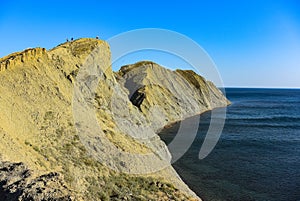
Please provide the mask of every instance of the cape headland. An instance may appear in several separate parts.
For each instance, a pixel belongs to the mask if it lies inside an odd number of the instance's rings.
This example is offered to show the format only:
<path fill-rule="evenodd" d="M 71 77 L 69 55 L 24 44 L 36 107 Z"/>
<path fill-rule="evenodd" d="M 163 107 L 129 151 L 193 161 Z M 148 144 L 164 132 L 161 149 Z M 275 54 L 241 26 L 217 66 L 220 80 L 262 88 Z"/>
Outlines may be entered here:
<path fill-rule="evenodd" d="M 225 107 L 230 103 L 219 89 L 212 83 L 190 70 L 168 70 L 151 61 L 144 61 L 122 67 L 118 72 L 112 72 L 109 45 L 103 40 L 84 38 L 61 44 L 50 50 L 43 48 L 33 48 L 12 54 L 0 59 L 0 197 L 2 201 L 14 200 L 200 200 L 180 178 L 170 164 L 171 157 L 167 147 L 157 134 L 160 129 L 169 124 L 217 107 Z M 94 65 L 98 75 L 94 78 L 87 70 Z M 80 80 L 90 81 L 89 85 L 85 83 L 78 84 Z M 87 111 L 94 111 L 93 119 Z M 91 124 L 95 118 L 97 126 Z M 94 90 L 88 91 L 92 85 Z"/>

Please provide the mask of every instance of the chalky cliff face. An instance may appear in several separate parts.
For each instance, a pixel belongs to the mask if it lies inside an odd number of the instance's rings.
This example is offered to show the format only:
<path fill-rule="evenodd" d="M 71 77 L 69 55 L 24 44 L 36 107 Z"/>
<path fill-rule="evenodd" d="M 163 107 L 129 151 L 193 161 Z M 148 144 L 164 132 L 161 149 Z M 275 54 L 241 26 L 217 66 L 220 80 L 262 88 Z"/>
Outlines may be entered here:
<path fill-rule="evenodd" d="M 128 90 L 128 95 L 132 103 L 140 109 L 140 110 L 149 121 L 153 129 L 157 131 L 169 124 L 206 111 L 219 107 L 225 107 L 230 103 L 219 89 L 212 83 L 190 70 L 180 70 L 172 71 L 162 67 L 155 63 L 148 61 L 145 61 L 130 65 L 123 66 L 117 74 L 119 79 L 119 83 Z"/>
<path fill-rule="evenodd" d="M 194 193 L 184 184 L 170 165 L 170 155 L 165 145 L 154 132 L 169 123 L 214 107 L 226 105 L 226 99 L 218 94 L 213 98 L 199 100 L 193 97 L 189 98 L 193 103 L 193 107 L 183 105 L 191 102 L 180 103 L 177 110 L 190 109 L 182 115 L 177 115 L 167 108 L 178 104 L 176 96 L 168 84 L 151 80 L 151 86 L 136 82 L 136 91 L 131 91 L 125 88 L 130 76 L 125 72 L 114 74 L 110 66 L 110 54 L 109 47 L 106 42 L 94 39 L 81 39 L 70 42 L 64 43 L 48 51 L 42 48 L 29 49 L 0 59 L 0 160 L 0 195 L 4 200 L 23 199 L 41 200 L 46 199 L 79 200 L 187 200 L 198 199 Z M 101 70 L 101 75 L 98 80 L 91 100 L 86 100 L 87 93 L 84 87 L 78 87 L 77 83 L 86 67 L 88 57 L 93 53 L 96 48 L 101 58 L 99 66 L 105 66 Z M 163 92 L 169 101 L 162 111 L 168 120 L 153 120 L 155 113 L 150 115 L 151 111 L 147 111 L 147 107 L 162 103 L 162 97 L 156 95 Z M 193 80 L 201 79 L 192 73 L 183 71 L 178 71 L 171 74 L 195 90 L 198 85 Z M 85 112 L 75 115 L 77 107 L 81 109 L 93 110 L 99 130 L 94 127 L 83 124 L 85 119 L 91 118 Z M 156 69 L 140 67 L 137 73 L 157 75 Z M 200 104 L 194 112 L 192 108 L 200 101 L 205 107 Z M 177 83 L 173 89 L 179 93 L 182 88 L 176 89 Z M 168 71 L 158 66 L 158 71 Z M 219 99 L 225 102 L 217 105 Z M 143 157 L 130 157 L 136 154 Z M 196 91 L 189 91 L 186 95 Z M 213 89 L 213 84 L 208 84 Z M 205 94 L 205 90 L 200 93 Z"/>

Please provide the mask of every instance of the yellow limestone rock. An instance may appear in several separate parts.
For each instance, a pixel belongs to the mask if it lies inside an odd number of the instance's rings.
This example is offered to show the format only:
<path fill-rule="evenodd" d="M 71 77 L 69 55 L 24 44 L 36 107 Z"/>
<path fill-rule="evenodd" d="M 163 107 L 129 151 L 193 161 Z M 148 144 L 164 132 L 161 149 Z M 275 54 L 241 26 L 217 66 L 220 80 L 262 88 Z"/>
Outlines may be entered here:
<path fill-rule="evenodd" d="M 0 195 L 3 200 L 20 199 L 42 200 L 49 199 L 72 200 L 195 200 L 199 199 L 181 180 L 169 163 L 170 155 L 166 146 L 154 132 L 166 123 L 152 122 L 145 108 L 149 105 L 161 103 L 159 98 L 155 99 L 156 93 L 152 90 L 157 90 L 170 96 L 170 105 L 176 104 L 176 99 L 172 97 L 173 91 L 163 85 L 164 83 L 148 85 L 144 88 L 138 88 L 152 95 L 147 96 L 147 101 L 142 101 L 142 107 L 137 107 L 129 100 L 127 90 L 118 83 L 110 66 L 110 53 L 108 44 L 102 40 L 82 38 L 71 42 L 64 43 L 48 51 L 43 48 L 35 48 L 12 54 L 0 59 L 0 184 Z M 83 85 L 78 85 L 79 78 L 88 66 L 87 58 L 91 58 L 95 50 L 99 58 L 98 63 L 90 63 L 100 69 L 101 75 L 97 80 L 95 90 L 91 99 L 87 100 L 89 93 Z M 74 104 L 80 108 L 94 111 L 96 117 L 75 115 Z M 80 121 L 87 123 L 86 119 L 97 120 L 97 126 L 84 128 Z M 164 113 L 172 122 L 180 117 L 167 112 L 168 106 L 164 106 Z M 144 74 L 151 74 L 149 70 Z"/>

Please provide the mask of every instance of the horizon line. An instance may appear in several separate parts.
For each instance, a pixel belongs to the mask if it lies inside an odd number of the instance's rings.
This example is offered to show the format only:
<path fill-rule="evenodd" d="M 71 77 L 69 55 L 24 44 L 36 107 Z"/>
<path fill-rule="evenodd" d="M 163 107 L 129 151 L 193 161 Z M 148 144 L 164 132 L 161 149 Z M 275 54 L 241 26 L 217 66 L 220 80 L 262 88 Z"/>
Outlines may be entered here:
<path fill-rule="evenodd" d="M 300 87 L 283 87 L 277 86 L 279 87 L 265 86 L 224 86 L 222 87 L 218 87 L 221 88 L 239 88 L 254 89 L 300 89 Z"/>

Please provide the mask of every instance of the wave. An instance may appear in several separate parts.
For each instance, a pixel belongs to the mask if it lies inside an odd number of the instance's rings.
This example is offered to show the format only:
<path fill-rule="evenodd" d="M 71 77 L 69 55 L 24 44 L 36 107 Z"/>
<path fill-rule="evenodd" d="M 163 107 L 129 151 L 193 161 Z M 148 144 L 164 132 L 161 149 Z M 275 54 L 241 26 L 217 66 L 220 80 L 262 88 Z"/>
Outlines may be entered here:
<path fill-rule="evenodd" d="M 239 118 L 227 116 L 226 120 L 241 121 L 259 121 L 257 122 L 266 121 L 270 121 L 274 122 L 274 121 L 278 122 L 278 121 L 283 123 L 284 122 L 296 122 L 300 123 L 300 116 L 269 116 L 265 116 L 249 117 L 245 117 Z"/>
<path fill-rule="evenodd" d="M 249 128 L 253 130 L 256 129 L 267 129 L 269 128 L 273 130 L 271 131 L 276 131 L 276 129 L 288 129 L 288 131 L 293 130 L 293 131 L 298 130 L 300 129 L 300 125 L 295 123 L 285 124 L 281 124 L 263 123 L 253 124 L 245 123 L 241 123 L 235 122 L 233 123 L 229 123 L 225 126 L 237 127 L 242 127 L 244 129 Z"/>

